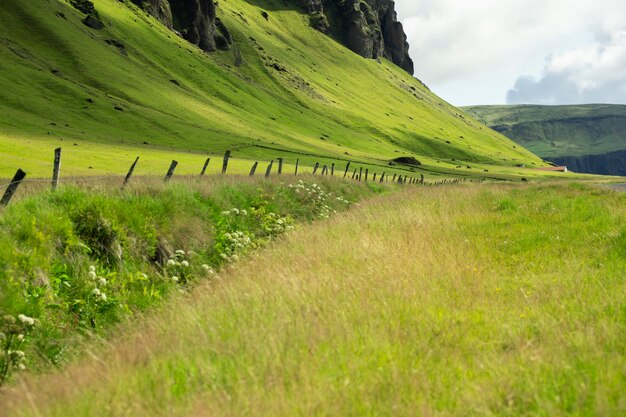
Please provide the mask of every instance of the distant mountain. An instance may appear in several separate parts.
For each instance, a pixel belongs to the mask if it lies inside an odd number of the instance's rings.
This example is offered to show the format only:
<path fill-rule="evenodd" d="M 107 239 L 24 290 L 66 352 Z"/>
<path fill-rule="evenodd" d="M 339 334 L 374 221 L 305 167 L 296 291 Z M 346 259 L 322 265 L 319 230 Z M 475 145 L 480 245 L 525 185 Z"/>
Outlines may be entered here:
<path fill-rule="evenodd" d="M 616 175 L 626 175 L 626 105 L 592 104 L 588 105 L 560 106 L 519 105 L 503 106 L 472 106 L 463 108 L 478 120 L 484 123 L 542 157 L 559 165 L 566 165 L 572 170 L 579 172 Z"/>

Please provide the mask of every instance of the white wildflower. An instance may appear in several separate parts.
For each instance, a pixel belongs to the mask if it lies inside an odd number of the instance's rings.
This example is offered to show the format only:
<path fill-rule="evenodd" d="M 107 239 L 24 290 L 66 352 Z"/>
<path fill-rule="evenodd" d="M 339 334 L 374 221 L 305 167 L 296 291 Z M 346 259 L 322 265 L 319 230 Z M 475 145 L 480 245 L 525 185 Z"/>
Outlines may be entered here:
<path fill-rule="evenodd" d="M 24 364 L 22 363 L 21 362 L 18 366 L 18 368 L 20 371 L 24 371 L 26 368 Z"/>
<path fill-rule="evenodd" d="M 248 214 L 247 210 L 243 209 L 242 211 L 241 209 L 241 215 L 243 216 L 247 216 Z"/>
<path fill-rule="evenodd" d="M 172 276 L 171 279 L 173 282 L 177 283 L 179 282 L 179 278 L 175 276 Z"/>
<path fill-rule="evenodd" d="M 95 280 L 97 276 L 95 271 L 89 271 L 88 276 L 91 280 Z"/>
<path fill-rule="evenodd" d="M 18 336 L 17 334 L 17 340 L 20 342 L 24 340 L 24 336 L 23 334 L 19 334 Z"/>
<path fill-rule="evenodd" d="M 221 252 L 220 257 L 223 259 L 227 259 L 228 257 L 226 254 L 222 253 Z"/>
<path fill-rule="evenodd" d="M 18 318 L 21 322 L 31 326 L 35 324 L 35 323 L 34 319 L 23 314 L 19 314 L 18 317 Z"/>
<path fill-rule="evenodd" d="M 92 291 L 92 294 L 95 296 L 100 296 L 101 294 L 100 290 L 98 288 L 94 288 Z"/>
<path fill-rule="evenodd" d="M 169 259 L 167 262 L 167 266 L 174 266 L 176 262 L 172 259 Z"/>
<path fill-rule="evenodd" d="M 95 266 L 91 265 L 90 267 L 89 265 L 89 272 L 95 272 L 96 270 Z"/>
<path fill-rule="evenodd" d="M 183 255 L 183 256 L 185 255 L 185 251 L 181 250 L 177 250 L 174 252 L 178 255 Z"/>
<path fill-rule="evenodd" d="M 232 210 L 231 208 L 231 211 L 233 214 L 238 215 L 240 214 L 240 212 L 237 208 L 233 208 Z"/>
<path fill-rule="evenodd" d="M 105 302 L 107 301 L 107 297 L 105 293 L 101 293 L 100 295 L 100 299 Z"/>
<path fill-rule="evenodd" d="M 106 286 L 107 284 L 107 280 L 104 278 L 100 277 L 98 280 L 98 284 L 102 286 Z"/>
<path fill-rule="evenodd" d="M 182 266 L 185 267 L 189 267 L 189 262 L 185 260 L 184 259 L 181 263 Z"/>

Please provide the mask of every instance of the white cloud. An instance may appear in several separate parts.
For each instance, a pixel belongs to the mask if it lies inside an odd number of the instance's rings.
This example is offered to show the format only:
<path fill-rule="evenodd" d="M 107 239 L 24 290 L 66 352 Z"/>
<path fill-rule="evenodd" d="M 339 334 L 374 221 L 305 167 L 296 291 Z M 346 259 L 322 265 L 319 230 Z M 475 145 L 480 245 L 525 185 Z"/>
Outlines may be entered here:
<path fill-rule="evenodd" d="M 626 1 L 617 0 L 396 0 L 398 14 L 405 27 L 416 67 L 416 75 L 454 104 L 502 102 L 508 89 L 521 74 L 540 74 L 545 64 L 545 57 L 551 56 L 547 65 L 565 66 L 580 73 L 579 77 L 588 81 L 600 73 L 599 67 L 596 71 L 569 65 L 582 59 L 587 62 L 600 58 L 608 62 L 600 67 L 611 73 L 620 62 L 618 50 L 598 55 L 596 46 L 608 40 L 614 43 L 618 32 L 626 29 Z"/>
<path fill-rule="evenodd" d="M 572 104 L 590 102 L 616 103 L 621 104 L 626 103 L 626 37 L 626 30 L 620 30 L 609 36 L 601 36 L 592 44 L 549 57 L 541 78 L 520 77 L 507 95 L 507 103 Z"/>

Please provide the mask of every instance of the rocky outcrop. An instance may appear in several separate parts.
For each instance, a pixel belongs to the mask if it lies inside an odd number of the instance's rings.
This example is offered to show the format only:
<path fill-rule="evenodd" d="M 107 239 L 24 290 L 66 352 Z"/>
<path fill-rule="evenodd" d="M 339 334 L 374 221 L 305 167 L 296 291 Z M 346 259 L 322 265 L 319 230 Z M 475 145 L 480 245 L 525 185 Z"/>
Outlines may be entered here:
<path fill-rule="evenodd" d="M 167 27 L 177 32 L 184 38 L 207 52 L 211 52 L 217 49 L 228 50 L 233 41 L 227 27 L 216 17 L 215 5 L 213 0 L 130 0 L 161 21 Z"/>
<path fill-rule="evenodd" d="M 363 57 L 376 59 L 384 57 L 390 60 L 412 75 L 414 71 L 414 66 L 408 52 L 409 48 L 406 35 L 401 23 L 397 21 L 394 1 L 390 0 L 300 0 L 300 4 L 311 16 L 311 25 L 318 30 L 335 35 L 350 49 Z"/>
<path fill-rule="evenodd" d="M 414 73 L 413 62 L 408 54 L 409 47 L 405 33 L 401 23 L 397 21 L 394 1 L 390 0 L 298 0 L 301 7 L 309 14 L 312 27 L 320 31 L 335 36 L 349 48 L 363 57 L 377 59 L 383 57 L 392 61 L 410 74 Z M 216 8 L 213 0 L 130 0 L 161 21 L 167 27 L 176 31 L 188 41 L 209 52 L 218 49 L 228 50 L 233 41 L 227 28 L 216 16 Z"/>

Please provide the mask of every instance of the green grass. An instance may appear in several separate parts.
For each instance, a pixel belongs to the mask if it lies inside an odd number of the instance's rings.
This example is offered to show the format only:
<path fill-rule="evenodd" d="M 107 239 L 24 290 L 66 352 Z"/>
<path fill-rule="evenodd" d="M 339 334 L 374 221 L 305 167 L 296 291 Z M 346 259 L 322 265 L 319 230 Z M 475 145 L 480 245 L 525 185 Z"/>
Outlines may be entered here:
<path fill-rule="evenodd" d="M 0 5 L 0 71 L 4 74 L 0 86 L 0 147 L 5 164 L 0 167 L 0 175 L 10 177 L 19 166 L 33 176 L 48 176 L 49 166 L 43 166 L 56 146 L 61 146 L 77 160 L 65 165 L 75 175 L 97 175 L 122 172 L 135 155 L 163 158 L 160 167 L 184 152 L 219 155 L 226 149 L 235 149 L 235 158 L 267 161 L 283 155 L 291 164 L 298 158 L 308 167 L 320 160 L 352 160 L 366 166 L 381 166 L 397 156 L 412 155 L 423 163 L 423 173 L 513 179 L 534 174 L 514 167 L 519 164 L 541 166 L 540 159 L 436 97 L 420 82 L 385 60 L 378 62 L 361 58 L 330 38 L 308 27 L 308 17 L 294 7 L 271 1 L 252 2 L 231 0 L 219 3 L 218 15 L 232 31 L 236 46 L 241 50 L 246 65 L 234 67 L 232 52 L 203 53 L 130 4 L 114 0 L 93 1 L 107 28 L 97 32 L 81 24 L 82 15 L 62 0 L 35 0 L 26 2 L 6 2 Z M 125 45 L 125 54 L 104 41 L 114 38 Z M 282 64 L 288 72 L 278 72 L 265 64 L 270 61 Z M 270 11 L 269 22 L 259 16 L 262 8 Z M 468 165 L 476 168 L 470 172 L 464 167 Z"/>
<path fill-rule="evenodd" d="M 501 106 L 474 106 L 463 108 L 478 120 L 506 135 L 528 149 L 543 157 L 557 157 L 591 155 L 597 155 L 626 149 L 626 105 L 591 104 L 589 105 L 554 106 L 523 105 Z"/>
<path fill-rule="evenodd" d="M 530 416 L 616 416 L 624 414 L 626 313 L 626 263 L 625 194 L 570 184 L 566 185 L 465 187 L 414 189 L 373 200 L 330 220 L 297 229 L 262 253 L 220 274 L 222 280 L 202 285 L 194 294 L 177 297 L 164 305 L 160 313 L 120 327 L 106 343 L 87 343 L 83 348 L 92 353 L 61 372 L 28 378 L 3 393 L 6 415 L 285 415 L 355 415 Z"/>
<path fill-rule="evenodd" d="M 282 181 L 246 180 L 234 177 L 202 180 L 192 179 L 176 180 L 166 185 L 159 181 L 131 185 L 123 192 L 116 186 L 100 185 L 90 189 L 64 186 L 55 191 L 40 192 L 22 198 L 3 211 L 0 217 L 0 351 L 17 350 L 15 343 L 5 348 L 6 336 L 29 329 L 11 330 L 13 324 L 2 321 L 5 315 L 16 317 L 21 313 L 40 321 L 22 349 L 27 350 L 28 368 L 45 369 L 65 363 L 76 351 L 71 348 L 79 334 L 104 334 L 112 323 L 159 304 L 173 292 L 187 291 L 200 281 L 217 277 L 208 268 L 215 271 L 251 251 L 261 247 L 296 224 L 328 217 L 334 210 L 343 210 L 365 196 L 384 191 L 387 187 L 381 184 L 345 182 L 307 176 L 304 181 L 285 176 Z M 0 386 L 6 360 L 0 355 Z M 103 280 L 101 285 L 89 272 L 90 266 Z M 106 300 L 94 295 L 95 288 L 106 295 Z M 169 265 L 168 259 L 173 259 L 180 264 Z M 227 213 L 233 209 L 241 210 L 239 214 Z M 175 250 L 183 250 L 186 254 L 176 255 Z M 183 261 L 190 262 L 188 267 L 180 266 Z M 16 367 L 12 366 L 9 373 L 15 373 Z"/>

